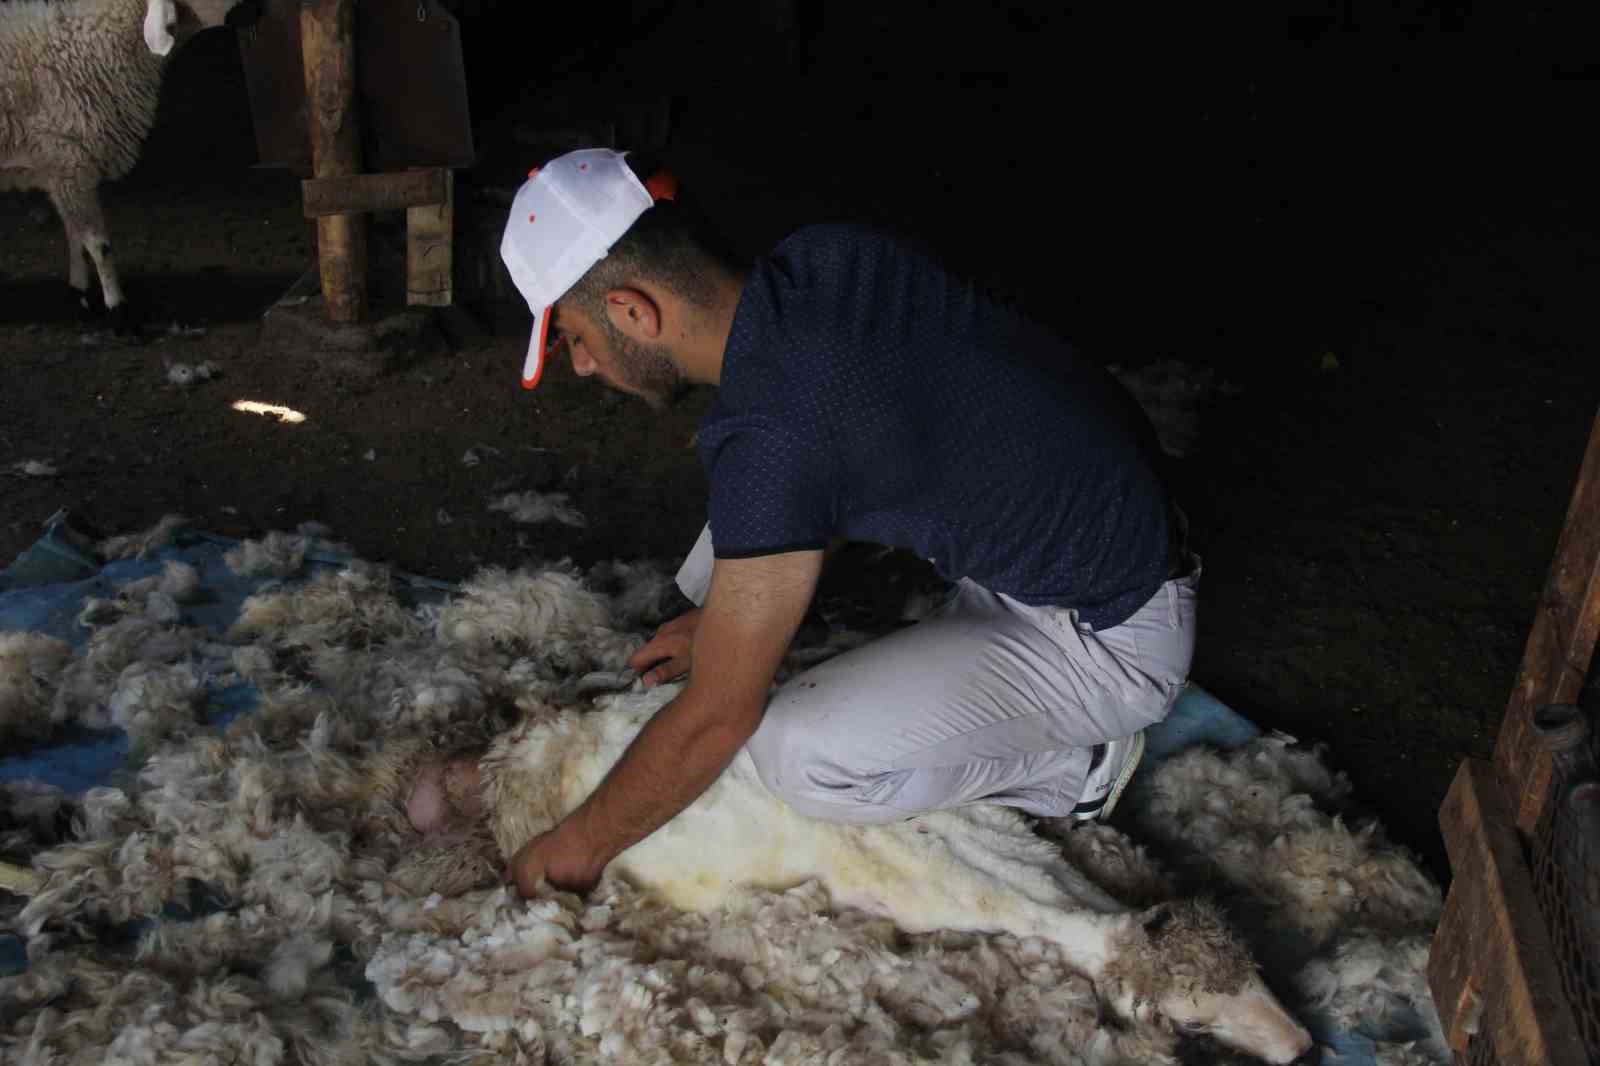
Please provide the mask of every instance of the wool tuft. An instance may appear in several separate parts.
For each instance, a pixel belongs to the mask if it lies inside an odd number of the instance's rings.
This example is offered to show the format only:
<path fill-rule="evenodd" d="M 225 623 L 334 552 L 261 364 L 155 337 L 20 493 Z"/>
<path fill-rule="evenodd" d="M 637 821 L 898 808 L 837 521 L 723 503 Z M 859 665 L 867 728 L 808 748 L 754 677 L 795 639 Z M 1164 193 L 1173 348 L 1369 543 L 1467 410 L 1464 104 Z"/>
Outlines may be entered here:
<path fill-rule="evenodd" d="M 541 494 L 533 491 L 509 493 L 494 499 L 488 504 L 488 511 L 506 513 L 515 523 L 534 524 L 552 521 L 579 528 L 587 527 L 586 517 L 570 504 L 568 494 L 560 493 Z"/>
<path fill-rule="evenodd" d="M 271 531 L 258 540 L 246 540 L 224 553 L 224 561 L 231 572 L 241 577 L 265 574 L 273 577 L 284 578 L 294 575 L 302 569 L 309 542 L 306 536 L 298 534 L 288 534 L 281 531 Z"/>
<path fill-rule="evenodd" d="M 460 594 L 426 613 L 437 639 L 476 661 L 507 655 L 536 662 L 560 674 L 581 674 L 598 669 L 620 670 L 642 641 L 637 635 L 614 629 L 608 599 L 587 587 L 578 573 L 565 565 L 538 571 L 485 568 L 462 586 Z"/>
<path fill-rule="evenodd" d="M 362 648 L 381 642 L 414 637 L 420 630 L 415 613 L 402 607 L 392 596 L 387 569 L 353 564 L 337 572 L 321 572 L 299 587 L 258 593 L 247 598 L 229 635 L 232 639 L 259 638 L 273 646 L 306 649 L 329 647 Z"/>
<path fill-rule="evenodd" d="M 178 531 L 188 524 L 188 518 L 175 514 L 169 514 L 162 517 L 153 527 L 138 533 L 115 536 L 101 541 L 96 550 L 103 560 L 110 561 L 131 558 L 146 558 L 153 552 L 172 544 Z"/>
<path fill-rule="evenodd" d="M 334 945 L 330 940 L 302 934 L 281 942 L 274 947 L 265 967 L 264 981 L 278 999 L 296 999 L 304 994 L 312 975 L 331 961 Z"/>
<path fill-rule="evenodd" d="M 60 677 L 73 653 L 69 644 L 41 633 L 0 633 L 0 742 L 10 743 L 20 740 L 36 741 L 48 735 L 51 729 L 49 709 Z"/>
<path fill-rule="evenodd" d="M 129 664 L 119 676 L 108 705 L 110 724 L 125 730 L 135 750 L 148 750 L 157 743 L 197 728 L 203 697 L 201 681 L 193 666 L 187 663 L 163 665 L 140 661 Z"/>

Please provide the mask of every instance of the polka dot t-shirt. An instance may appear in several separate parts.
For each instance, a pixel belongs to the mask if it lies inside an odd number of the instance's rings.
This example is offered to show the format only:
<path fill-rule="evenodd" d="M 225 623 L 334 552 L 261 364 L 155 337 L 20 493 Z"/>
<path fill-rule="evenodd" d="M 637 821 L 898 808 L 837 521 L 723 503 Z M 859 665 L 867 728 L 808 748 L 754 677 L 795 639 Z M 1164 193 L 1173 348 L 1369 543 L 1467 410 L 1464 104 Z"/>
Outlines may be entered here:
<path fill-rule="evenodd" d="M 1069 345 L 946 273 L 932 259 L 876 229 L 829 224 L 799 230 L 756 264 L 741 297 L 727 346 L 718 394 L 701 427 L 698 446 L 710 480 L 710 527 L 716 556 L 731 559 L 823 547 L 835 536 L 915 551 L 950 579 L 966 578 L 1027 603 L 1075 607 L 1082 621 L 1099 630 L 1122 622 L 1154 594 L 1166 576 L 1167 502 L 1144 435 L 1149 426 L 1106 371 L 1074 354 Z"/>

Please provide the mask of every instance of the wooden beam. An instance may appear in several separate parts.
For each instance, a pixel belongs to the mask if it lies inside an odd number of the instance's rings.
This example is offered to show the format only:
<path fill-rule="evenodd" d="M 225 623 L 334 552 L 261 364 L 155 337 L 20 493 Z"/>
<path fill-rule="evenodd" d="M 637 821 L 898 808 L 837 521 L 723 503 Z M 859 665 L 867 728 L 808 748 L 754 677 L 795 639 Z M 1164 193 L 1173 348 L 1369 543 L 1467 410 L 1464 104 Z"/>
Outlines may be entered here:
<path fill-rule="evenodd" d="M 361 137 L 355 90 L 354 35 L 354 0 L 301 0 L 301 41 L 314 178 L 344 177 L 361 171 Z M 317 224 L 322 290 L 330 320 L 340 323 L 361 322 L 367 315 L 367 221 L 365 215 L 347 213 L 318 217 Z"/>
<path fill-rule="evenodd" d="M 444 205 L 448 196 L 449 172 L 441 167 L 394 172 L 374 173 L 308 179 L 302 182 L 303 212 L 307 218 Z"/>
<path fill-rule="evenodd" d="M 1439 812 L 1453 874 L 1451 890 L 1430 951 L 1429 982 L 1448 1042 L 1455 1051 L 1464 1052 L 1470 1039 L 1490 1040 L 1501 1066 L 1587 1066 L 1587 1056 L 1562 985 L 1560 967 L 1523 855 L 1512 813 L 1488 762 L 1471 758 L 1463 762 Z"/>
<path fill-rule="evenodd" d="M 1551 760 L 1537 745 L 1533 729 L 1533 714 L 1544 704 L 1577 702 L 1600 632 L 1600 415 L 1596 416 L 1561 534 L 1494 751 L 1494 764 L 1502 788 L 1515 806 L 1517 826 L 1530 838 L 1553 802 Z"/>
<path fill-rule="evenodd" d="M 443 186 L 443 198 L 426 205 L 410 206 L 407 211 L 407 305 L 450 306 L 453 300 L 453 173 L 446 168 L 415 172 L 439 176 Z"/>

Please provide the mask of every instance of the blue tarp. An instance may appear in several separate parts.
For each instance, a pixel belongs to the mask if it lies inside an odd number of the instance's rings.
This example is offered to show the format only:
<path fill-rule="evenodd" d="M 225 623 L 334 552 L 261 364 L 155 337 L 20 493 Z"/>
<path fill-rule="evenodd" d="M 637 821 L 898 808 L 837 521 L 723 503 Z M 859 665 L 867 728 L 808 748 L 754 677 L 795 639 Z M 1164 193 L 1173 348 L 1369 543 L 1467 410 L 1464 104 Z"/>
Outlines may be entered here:
<path fill-rule="evenodd" d="M 6 570 L 0 572 L 0 631 L 37 631 L 80 647 L 89 635 L 75 620 L 87 597 L 111 598 L 123 584 L 161 572 L 167 560 L 182 560 L 198 569 L 205 599 L 184 605 L 184 622 L 222 632 L 231 626 L 244 600 L 273 579 L 235 576 L 226 566 L 222 555 L 238 541 L 198 532 L 180 532 L 172 545 L 143 560 L 120 561 L 101 566 L 75 548 L 56 524 Z M 1166 720 L 1148 731 L 1146 755 L 1123 803 L 1138 805 L 1156 767 L 1172 754 L 1200 743 L 1229 750 L 1260 736 L 1258 727 L 1197 685 L 1190 684 Z M 74 793 L 112 782 L 123 769 L 129 745 L 123 733 L 78 731 L 49 746 L 0 757 L 0 780 L 37 779 Z M 211 690 L 207 695 L 207 721 L 219 726 L 254 707 L 260 693 L 248 683 Z M 1355 1066 L 1373 1062 L 1373 1043 L 1364 1035 L 1332 1031 L 1308 1018 L 1314 1037 Z M 415 602 L 440 598 L 454 586 L 414 575 L 394 574 L 398 595 Z M 0 936 L 0 975 L 26 966 L 21 944 L 15 936 Z M 336 550 L 307 552 L 307 572 L 345 565 L 350 556 Z M 1400 1018 L 1384 1039 L 1409 1039 L 1423 1036 L 1420 1022 Z"/>

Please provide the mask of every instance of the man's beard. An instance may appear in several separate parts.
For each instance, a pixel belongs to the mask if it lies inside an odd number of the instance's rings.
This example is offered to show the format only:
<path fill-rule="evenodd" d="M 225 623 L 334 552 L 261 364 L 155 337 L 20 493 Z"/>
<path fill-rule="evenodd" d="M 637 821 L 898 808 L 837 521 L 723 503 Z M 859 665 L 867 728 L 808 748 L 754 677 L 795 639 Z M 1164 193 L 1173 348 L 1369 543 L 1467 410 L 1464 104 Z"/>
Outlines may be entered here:
<path fill-rule="evenodd" d="M 680 367 L 671 357 L 670 350 L 662 345 L 645 345 L 617 331 L 609 339 L 617 363 L 619 380 L 612 383 L 613 387 L 640 397 L 654 410 L 661 411 L 670 408 L 688 391 L 689 386 Z"/>

